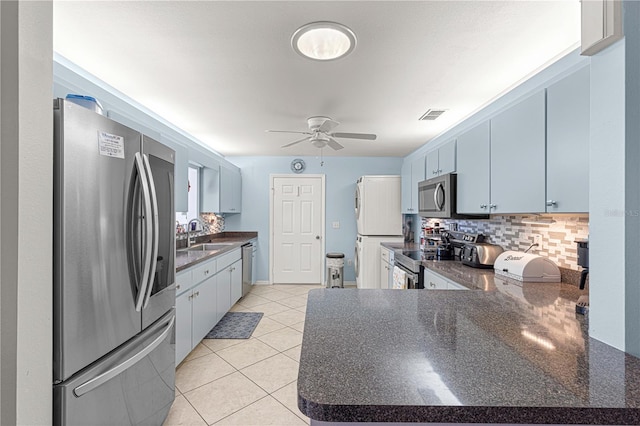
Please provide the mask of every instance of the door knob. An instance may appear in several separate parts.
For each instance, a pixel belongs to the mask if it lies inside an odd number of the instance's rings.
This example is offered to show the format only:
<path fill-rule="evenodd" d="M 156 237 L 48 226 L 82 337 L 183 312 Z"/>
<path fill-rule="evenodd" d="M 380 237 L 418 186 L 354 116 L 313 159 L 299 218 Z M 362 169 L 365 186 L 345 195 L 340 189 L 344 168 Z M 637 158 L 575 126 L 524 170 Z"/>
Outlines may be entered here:
<path fill-rule="evenodd" d="M 320 240 L 320 236 L 316 236 L 316 238 L 315 236 L 316 240 Z"/>

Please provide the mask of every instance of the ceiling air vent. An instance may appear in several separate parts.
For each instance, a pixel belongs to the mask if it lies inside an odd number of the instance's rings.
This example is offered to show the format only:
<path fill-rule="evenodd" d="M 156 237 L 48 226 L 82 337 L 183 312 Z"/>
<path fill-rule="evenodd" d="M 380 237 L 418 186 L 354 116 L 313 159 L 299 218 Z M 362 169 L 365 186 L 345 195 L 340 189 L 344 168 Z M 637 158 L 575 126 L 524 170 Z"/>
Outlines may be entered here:
<path fill-rule="evenodd" d="M 443 109 L 429 109 L 429 110 L 418 119 L 420 120 L 424 120 L 431 121 L 435 120 L 440 116 L 447 110 Z"/>

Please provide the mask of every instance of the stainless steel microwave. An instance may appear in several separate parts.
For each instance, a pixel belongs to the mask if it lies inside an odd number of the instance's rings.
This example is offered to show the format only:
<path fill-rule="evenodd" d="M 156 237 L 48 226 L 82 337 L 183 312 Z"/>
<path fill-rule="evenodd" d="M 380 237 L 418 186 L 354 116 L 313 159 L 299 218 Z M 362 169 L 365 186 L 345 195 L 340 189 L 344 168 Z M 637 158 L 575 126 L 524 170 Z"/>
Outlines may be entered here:
<path fill-rule="evenodd" d="M 427 218 L 467 218 L 484 219 L 489 218 L 489 215 L 473 215 L 459 214 L 457 211 L 457 195 L 456 191 L 457 175 L 453 174 L 446 174 L 434 178 L 423 181 L 418 184 L 418 204 L 420 216 Z"/>

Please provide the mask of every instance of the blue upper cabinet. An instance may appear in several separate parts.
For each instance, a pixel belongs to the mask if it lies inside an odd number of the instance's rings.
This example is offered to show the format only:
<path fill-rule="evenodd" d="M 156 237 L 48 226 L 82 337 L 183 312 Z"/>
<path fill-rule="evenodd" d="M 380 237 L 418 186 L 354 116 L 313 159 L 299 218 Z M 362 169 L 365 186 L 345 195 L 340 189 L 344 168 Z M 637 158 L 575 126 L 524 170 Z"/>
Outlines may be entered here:
<path fill-rule="evenodd" d="M 453 140 L 444 144 L 437 149 L 434 150 L 427 153 L 426 158 L 426 163 L 425 178 L 428 179 L 439 176 L 443 174 L 452 173 L 456 171 L 456 141 Z"/>
<path fill-rule="evenodd" d="M 490 126 L 489 121 L 485 121 L 457 137 L 457 208 L 459 213 L 476 214 L 488 214 L 490 201 Z"/>
<path fill-rule="evenodd" d="M 590 71 L 588 65 L 547 88 L 547 185 L 546 212 L 563 213 L 588 212 L 589 206 L 589 177 Z"/>
<path fill-rule="evenodd" d="M 545 91 L 541 90 L 495 116 L 491 121 L 491 193 L 490 214 L 545 212 L 545 144 L 546 140 L 545 105 Z"/>
<path fill-rule="evenodd" d="M 418 214 L 418 183 L 425 180 L 425 156 L 421 156 L 409 162 L 405 160 L 402 166 L 401 177 L 402 212 L 406 214 Z"/>
<path fill-rule="evenodd" d="M 220 213 L 241 213 L 241 174 L 240 170 L 229 168 L 221 165 L 220 170 Z"/>

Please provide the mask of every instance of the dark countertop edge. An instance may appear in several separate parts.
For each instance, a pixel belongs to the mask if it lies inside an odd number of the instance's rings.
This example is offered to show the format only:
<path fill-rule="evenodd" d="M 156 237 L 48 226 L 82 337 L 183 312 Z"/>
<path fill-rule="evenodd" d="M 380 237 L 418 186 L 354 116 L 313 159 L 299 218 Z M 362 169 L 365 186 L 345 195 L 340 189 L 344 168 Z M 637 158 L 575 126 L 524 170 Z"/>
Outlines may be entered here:
<path fill-rule="evenodd" d="M 440 406 L 428 405 L 422 406 L 376 405 L 364 406 L 342 405 L 325 405 L 308 401 L 298 393 L 298 407 L 302 413 L 317 421 L 336 422 L 356 422 L 459 423 L 512 424 L 572 424 L 595 425 L 640 425 L 640 408 L 604 408 L 582 407 L 542 407 L 508 406 L 501 407 L 489 406 Z"/>
<path fill-rule="evenodd" d="M 201 236 L 196 239 L 196 244 L 222 242 L 235 242 L 236 244 L 229 246 L 217 251 L 211 252 L 202 252 L 202 255 L 187 263 L 176 267 L 176 272 L 180 272 L 201 263 L 212 259 L 240 247 L 250 241 L 258 238 L 258 232 L 223 232 L 223 233 Z M 179 253 L 181 249 L 176 249 L 176 266 L 178 263 Z"/>

